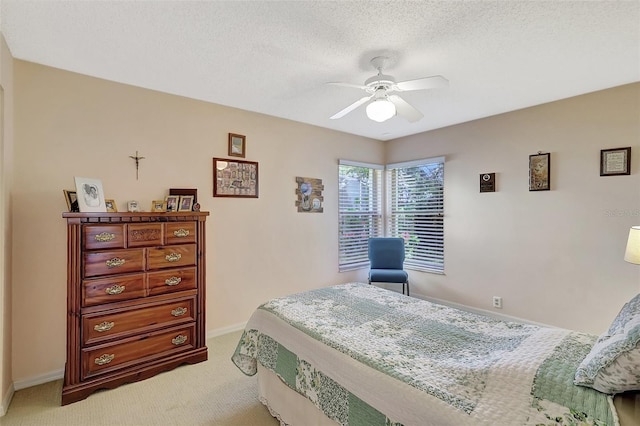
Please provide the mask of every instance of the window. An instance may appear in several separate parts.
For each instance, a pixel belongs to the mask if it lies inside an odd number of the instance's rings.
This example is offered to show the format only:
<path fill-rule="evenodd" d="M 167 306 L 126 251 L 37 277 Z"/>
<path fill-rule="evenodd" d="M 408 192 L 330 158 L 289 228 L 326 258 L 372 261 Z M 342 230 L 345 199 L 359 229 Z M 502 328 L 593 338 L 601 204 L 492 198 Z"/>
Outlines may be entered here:
<path fill-rule="evenodd" d="M 444 204 L 444 157 L 387 165 L 387 182 L 388 197 L 387 222 L 387 235 L 394 237 L 402 237 L 405 241 L 405 267 L 417 270 L 440 273 L 444 273 L 444 231 L 443 226 Z"/>
<path fill-rule="evenodd" d="M 368 238 L 383 236 L 382 203 L 382 174 L 383 166 L 340 160 L 339 167 L 339 270 L 344 271 L 362 268 L 368 266 Z"/>

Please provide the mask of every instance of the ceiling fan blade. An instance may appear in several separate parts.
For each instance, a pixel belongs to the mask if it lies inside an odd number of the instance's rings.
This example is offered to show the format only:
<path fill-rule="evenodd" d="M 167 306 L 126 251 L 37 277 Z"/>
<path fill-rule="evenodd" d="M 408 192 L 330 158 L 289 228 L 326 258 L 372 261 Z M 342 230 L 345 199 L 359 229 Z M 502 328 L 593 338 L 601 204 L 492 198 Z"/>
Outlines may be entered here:
<path fill-rule="evenodd" d="M 372 96 L 366 96 L 353 103 L 347 107 L 330 117 L 330 119 L 336 119 L 340 118 L 344 116 L 358 107 L 366 102 L 374 96 L 375 95 L 370 95 Z"/>
<path fill-rule="evenodd" d="M 395 105 L 397 115 L 401 116 L 405 118 L 410 122 L 414 122 L 418 121 L 425 116 L 419 111 L 403 99 L 397 95 L 390 95 L 386 98 L 390 101 Z"/>
<path fill-rule="evenodd" d="M 426 77 L 418 79 L 405 81 L 400 82 L 396 83 L 396 87 L 401 91 L 422 90 L 427 89 L 447 87 L 449 83 L 447 79 L 439 75 L 436 76 Z"/>
<path fill-rule="evenodd" d="M 348 87 L 355 88 L 363 90 L 367 90 L 367 86 L 354 84 L 349 83 L 337 82 L 329 82 L 325 84 L 334 85 Z"/>

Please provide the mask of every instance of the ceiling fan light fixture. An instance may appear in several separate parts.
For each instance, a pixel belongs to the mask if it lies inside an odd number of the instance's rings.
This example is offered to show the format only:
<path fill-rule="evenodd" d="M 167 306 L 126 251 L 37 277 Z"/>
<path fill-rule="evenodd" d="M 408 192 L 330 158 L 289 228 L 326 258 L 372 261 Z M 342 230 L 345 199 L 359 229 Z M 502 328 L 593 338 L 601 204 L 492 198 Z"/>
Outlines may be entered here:
<path fill-rule="evenodd" d="M 377 99 L 366 106 L 366 113 L 369 119 L 378 122 L 383 122 L 387 120 L 396 115 L 396 108 L 393 103 L 386 99 Z"/>

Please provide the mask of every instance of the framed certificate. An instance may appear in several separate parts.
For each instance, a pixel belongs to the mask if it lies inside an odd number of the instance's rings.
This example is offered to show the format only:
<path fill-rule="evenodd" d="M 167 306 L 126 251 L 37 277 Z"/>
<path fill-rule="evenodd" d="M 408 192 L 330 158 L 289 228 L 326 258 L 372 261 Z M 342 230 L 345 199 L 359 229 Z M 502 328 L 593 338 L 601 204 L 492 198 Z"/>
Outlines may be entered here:
<path fill-rule="evenodd" d="M 600 167 L 600 176 L 630 175 L 631 147 L 627 147 L 625 148 L 618 148 L 601 150 Z"/>

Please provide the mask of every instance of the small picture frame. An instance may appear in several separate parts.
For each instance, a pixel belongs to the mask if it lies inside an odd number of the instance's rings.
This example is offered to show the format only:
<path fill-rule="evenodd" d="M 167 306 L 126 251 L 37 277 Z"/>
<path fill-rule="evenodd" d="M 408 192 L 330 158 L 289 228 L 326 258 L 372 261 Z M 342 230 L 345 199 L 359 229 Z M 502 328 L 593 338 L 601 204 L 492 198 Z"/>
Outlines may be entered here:
<path fill-rule="evenodd" d="M 137 212 L 141 211 L 139 209 L 138 201 L 132 200 L 133 201 L 128 201 L 127 206 L 127 211 L 130 212 Z"/>
<path fill-rule="evenodd" d="M 118 212 L 117 207 L 115 200 L 111 199 L 105 199 L 105 204 L 107 213 L 108 212 Z"/>
<path fill-rule="evenodd" d="M 228 138 L 228 156 L 239 157 L 244 158 L 246 151 L 246 136 L 232 133 L 229 133 Z"/>
<path fill-rule="evenodd" d="M 78 203 L 77 199 L 77 195 L 76 191 L 67 190 L 63 190 L 67 206 L 69 212 L 80 212 Z"/>
<path fill-rule="evenodd" d="M 178 211 L 192 211 L 194 197 L 189 195 L 184 195 L 179 197 L 181 198 L 180 199 Z"/>
<path fill-rule="evenodd" d="M 166 211 L 169 212 L 176 212 L 178 211 L 178 207 L 180 203 L 180 196 L 178 195 L 170 195 L 166 197 L 165 196 L 165 201 Z"/>
<path fill-rule="evenodd" d="M 151 211 L 154 212 L 166 212 L 167 208 L 167 204 L 166 204 L 165 200 L 153 200 L 151 206 Z"/>
<path fill-rule="evenodd" d="M 630 175 L 631 161 L 631 147 L 626 147 L 622 148 L 608 149 L 601 150 L 600 167 L 600 176 Z"/>
<path fill-rule="evenodd" d="M 106 212 L 104 193 L 101 181 L 97 179 L 86 178 L 82 177 L 74 177 L 76 189 L 78 205 L 79 205 L 80 212 Z"/>
<path fill-rule="evenodd" d="M 550 190 L 550 153 L 543 153 L 539 152 L 538 154 L 530 155 L 529 158 L 529 191 L 541 191 Z"/>
<path fill-rule="evenodd" d="M 169 191 L 169 195 L 175 195 L 179 196 L 186 195 L 190 195 L 194 196 L 194 203 L 198 202 L 197 192 L 197 188 L 170 188 Z M 176 206 L 178 205 L 177 203 Z"/>

